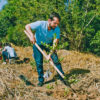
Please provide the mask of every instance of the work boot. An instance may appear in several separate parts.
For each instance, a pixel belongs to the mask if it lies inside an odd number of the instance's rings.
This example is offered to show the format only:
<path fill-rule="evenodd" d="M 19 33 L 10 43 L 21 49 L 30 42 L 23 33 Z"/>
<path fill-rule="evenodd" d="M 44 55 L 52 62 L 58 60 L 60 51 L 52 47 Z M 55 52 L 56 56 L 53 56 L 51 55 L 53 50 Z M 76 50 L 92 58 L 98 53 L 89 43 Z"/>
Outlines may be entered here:
<path fill-rule="evenodd" d="M 41 87 L 45 84 L 43 82 L 39 82 L 37 85 L 37 86 Z"/>

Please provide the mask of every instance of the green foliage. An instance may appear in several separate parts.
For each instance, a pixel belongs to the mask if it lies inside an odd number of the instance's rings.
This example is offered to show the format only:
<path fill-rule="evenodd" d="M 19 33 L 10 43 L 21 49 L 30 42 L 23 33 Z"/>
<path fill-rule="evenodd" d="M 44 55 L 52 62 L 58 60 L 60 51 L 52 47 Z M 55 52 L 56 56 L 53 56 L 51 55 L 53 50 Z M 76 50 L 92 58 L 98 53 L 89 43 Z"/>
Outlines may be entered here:
<path fill-rule="evenodd" d="M 45 60 L 44 58 L 43 62 L 45 63 L 49 63 L 49 60 Z"/>
<path fill-rule="evenodd" d="M 46 87 L 48 89 L 53 89 L 54 88 L 53 85 L 48 84 Z"/>
<path fill-rule="evenodd" d="M 80 81 L 79 80 L 78 78 L 77 80 L 77 76 L 78 75 L 74 74 L 73 75 L 72 74 L 68 80 L 69 84 L 73 84 L 72 83 L 74 84 Z"/>
<path fill-rule="evenodd" d="M 100 56 L 100 31 L 98 31 L 91 41 L 90 43 L 91 49 L 92 52 Z"/>
<path fill-rule="evenodd" d="M 69 91 L 70 92 L 68 88 L 65 88 L 64 90 L 64 94 L 65 96 L 68 95 Z"/>
<path fill-rule="evenodd" d="M 95 53 L 95 54 L 99 54 L 99 46 L 96 45 L 98 44 L 94 42 L 95 40 L 93 39 L 97 37 L 97 34 L 100 28 L 100 9 L 99 4 L 100 6 L 100 0 L 71 0 L 71 3 L 68 4 L 70 5 L 66 7 L 64 4 L 64 1 L 66 0 L 8 0 L 8 4 L 5 7 L 0 13 L 0 41 L 6 41 L 11 42 L 17 45 L 25 46 L 30 45 L 30 42 L 27 37 L 23 32 L 26 24 L 39 20 L 46 20 L 49 18 L 49 14 L 54 11 L 59 13 L 61 17 L 62 20 L 61 21 L 60 28 L 61 26 L 61 40 L 59 44 L 58 49 L 65 48 L 67 48 L 82 51 L 91 51 Z M 93 49 L 91 48 L 96 44 Z M 52 47 L 48 47 L 51 48 L 52 50 Z M 100 40 L 99 37 L 98 40 Z"/>
<path fill-rule="evenodd" d="M 48 19 L 48 15 L 53 11 L 57 11 L 58 7 L 60 8 L 61 6 L 59 5 L 63 4 L 63 2 L 59 0 L 56 3 L 56 0 L 51 1 L 49 0 L 44 1 L 42 0 L 43 1 L 37 0 L 28 0 L 30 1 L 22 0 L 8 0 L 8 4 L 5 6 L 4 11 L 3 9 L 1 13 L 0 11 L 0 24 L 1 22 L 0 29 L 0 37 L 5 37 L 6 35 L 6 39 L 9 41 L 15 43 L 13 44 L 22 45 L 29 45 L 30 42 L 27 40 L 25 35 L 23 31 L 25 27 L 25 25 L 34 21 L 39 20 L 46 20 Z M 50 5 L 52 6 L 49 6 Z"/>
<path fill-rule="evenodd" d="M 64 58 L 63 57 L 59 59 L 59 62 L 61 62 Z"/>
<path fill-rule="evenodd" d="M 53 45 L 47 44 L 42 42 L 40 43 L 51 51 L 60 50 L 58 49 L 63 49 L 63 48 L 68 46 L 68 42 L 58 44 L 57 47 L 53 48 Z M 47 53 L 49 53 L 48 51 Z"/>
<path fill-rule="evenodd" d="M 32 60 L 30 63 L 30 64 L 32 67 L 33 70 L 36 65 L 35 61 Z"/>
<path fill-rule="evenodd" d="M 97 15 L 98 17 L 98 11 L 97 13 L 98 8 L 95 7 L 98 7 L 98 1 L 96 0 L 90 2 L 89 0 L 80 1 L 78 0 L 72 0 L 74 1 L 70 4 L 69 5 L 68 9 L 65 16 L 63 17 L 65 17 L 63 21 L 64 24 L 62 28 L 64 27 L 64 29 L 63 36 L 68 39 L 69 43 L 70 49 L 80 50 L 84 50 L 84 49 L 88 48 L 87 46 L 87 42 L 89 47 L 90 44 L 89 43 L 91 39 L 93 36 L 91 35 L 95 35 L 95 29 L 92 27 L 95 26 L 91 24 L 96 17 Z M 81 2 L 81 6 L 80 4 Z M 88 39 L 89 37 L 90 39 Z"/>

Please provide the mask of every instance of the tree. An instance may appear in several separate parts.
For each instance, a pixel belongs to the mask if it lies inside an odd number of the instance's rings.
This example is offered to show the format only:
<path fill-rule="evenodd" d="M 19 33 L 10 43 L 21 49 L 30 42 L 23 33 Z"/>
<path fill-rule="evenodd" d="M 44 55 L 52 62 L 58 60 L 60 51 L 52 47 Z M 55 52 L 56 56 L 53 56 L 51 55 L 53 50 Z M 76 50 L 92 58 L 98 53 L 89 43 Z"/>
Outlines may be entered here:
<path fill-rule="evenodd" d="M 61 39 L 60 44 L 64 45 L 62 44 L 64 43 L 69 45 L 66 46 L 65 44 L 65 48 L 70 49 L 81 51 L 91 51 L 92 41 L 93 40 L 94 42 L 94 37 L 96 37 L 95 35 L 97 34 L 100 28 L 100 9 L 99 5 L 100 1 L 98 0 L 69 0 L 70 2 L 67 6 L 67 11 L 66 9 L 65 0 L 26 0 L 8 0 L 8 5 L 5 6 L 4 10 L 0 12 L 0 37 L 2 37 L 2 40 L 6 40 L 14 43 L 17 45 L 30 45 L 30 43 L 29 41 L 23 32 L 26 24 L 33 22 L 37 20 L 46 20 L 49 18 L 49 14 L 54 11 L 59 13 L 61 17 L 61 25 L 60 23 L 61 31 Z"/>
<path fill-rule="evenodd" d="M 72 1 L 69 5 L 68 9 L 65 16 L 63 17 L 65 17 L 63 22 L 64 22 L 63 26 L 62 26 L 64 30 L 63 31 L 63 36 L 69 40 L 70 49 L 78 50 L 80 51 L 87 50 L 87 49 L 90 44 L 89 44 L 91 39 L 92 39 L 95 34 L 95 30 L 94 26 L 96 26 L 92 24 L 94 20 L 96 20 L 97 15 L 98 17 L 98 10 L 99 12 L 98 5 L 98 0 L 91 1 L 89 0 L 72 0 Z"/>

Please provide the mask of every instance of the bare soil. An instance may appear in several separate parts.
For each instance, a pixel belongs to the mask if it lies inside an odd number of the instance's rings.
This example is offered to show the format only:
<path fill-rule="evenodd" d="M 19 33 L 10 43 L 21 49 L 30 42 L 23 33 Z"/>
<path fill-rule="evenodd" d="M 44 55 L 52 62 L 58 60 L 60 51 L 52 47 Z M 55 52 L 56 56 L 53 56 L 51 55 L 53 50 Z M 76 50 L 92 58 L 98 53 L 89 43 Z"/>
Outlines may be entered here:
<path fill-rule="evenodd" d="M 97 57 L 91 54 L 82 53 L 74 51 L 60 50 L 57 52 L 60 59 L 62 59 L 61 63 L 62 65 L 62 67 L 65 73 L 66 79 L 69 82 L 72 89 L 62 83 L 57 77 L 57 73 L 53 67 L 49 64 L 44 61 L 44 74 L 48 68 L 49 66 L 49 68 L 52 73 L 52 75 L 47 79 L 45 79 L 45 83 L 42 87 L 38 87 L 37 85 L 38 81 L 38 75 L 36 69 L 36 67 L 34 63 L 34 59 L 32 57 L 32 48 L 30 47 L 22 48 L 24 47 L 18 47 L 14 46 L 15 49 L 20 59 L 14 64 L 9 64 L 3 65 L 1 61 L 0 64 L 0 100 L 100 100 L 100 57 Z M 26 63 L 22 60 L 25 58 L 29 58 L 30 60 L 30 62 Z M 19 76 L 23 76 L 31 84 L 27 84 L 25 80 L 21 77 Z M 71 90 L 74 89 L 74 91 Z"/>

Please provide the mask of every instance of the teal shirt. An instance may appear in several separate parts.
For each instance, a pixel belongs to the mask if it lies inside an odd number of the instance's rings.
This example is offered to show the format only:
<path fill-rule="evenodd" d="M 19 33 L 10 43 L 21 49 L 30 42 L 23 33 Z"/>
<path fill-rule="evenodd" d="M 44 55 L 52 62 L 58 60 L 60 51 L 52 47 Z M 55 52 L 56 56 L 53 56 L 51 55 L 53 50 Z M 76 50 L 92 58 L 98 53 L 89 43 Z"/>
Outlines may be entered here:
<path fill-rule="evenodd" d="M 55 35 L 56 33 L 56 38 L 59 39 L 60 39 L 60 28 L 58 26 L 53 30 L 54 29 L 48 30 L 48 21 L 37 21 L 30 24 L 32 30 L 35 30 L 35 34 L 36 42 L 37 44 L 41 44 L 41 42 L 45 43 L 49 44 L 47 43 L 52 43 Z"/>

